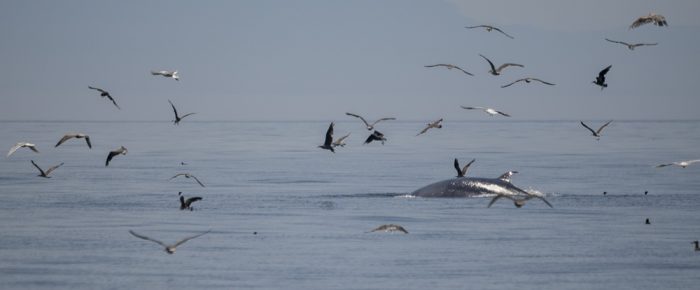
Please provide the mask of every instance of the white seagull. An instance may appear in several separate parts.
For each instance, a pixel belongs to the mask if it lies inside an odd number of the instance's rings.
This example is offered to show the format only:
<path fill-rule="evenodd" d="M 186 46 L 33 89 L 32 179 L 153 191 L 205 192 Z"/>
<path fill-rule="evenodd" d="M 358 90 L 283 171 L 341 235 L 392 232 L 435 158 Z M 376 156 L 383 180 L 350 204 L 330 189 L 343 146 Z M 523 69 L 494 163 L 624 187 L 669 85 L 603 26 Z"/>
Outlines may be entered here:
<path fill-rule="evenodd" d="M 162 71 L 151 71 L 151 74 L 154 75 L 159 75 L 170 78 L 174 79 L 177 81 L 179 81 L 178 70 L 172 71 L 160 70 Z"/>
<path fill-rule="evenodd" d="M 56 147 L 57 147 L 62 144 L 66 141 L 72 138 L 82 139 L 84 138 L 89 148 L 91 148 L 91 143 L 90 138 L 88 135 L 81 133 L 68 133 L 63 136 L 58 142 L 55 146 Z"/>
<path fill-rule="evenodd" d="M 461 108 L 469 110 L 479 109 L 482 110 L 488 114 L 492 116 L 500 114 L 501 115 L 508 117 L 510 117 L 510 115 L 500 111 L 498 111 L 492 108 L 480 107 L 469 107 L 461 106 Z"/>
<path fill-rule="evenodd" d="M 637 47 L 642 46 L 654 46 L 659 44 L 657 43 L 639 43 L 631 44 L 626 42 L 613 40 L 606 38 L 605 39 L 606 41 L 619 44 L 626 45 L 629 50 L 633 50 Z"/>
<path fill-rule="evenodd" d="M 166 244 L 158 240 L 145 236 L 138 234 L 135 232 L 129 229 L 129 233 L 138 238 L 154 242 L 164 247 L 164 250 L 169 254 L 174 254 L 178 246 L 192 239 L 196 238 L 205 234 L 209 233 L 211 230 L 193 236 L 187 237 L 179 241 L 172 245 Z"/>
<path fill-rule="evenodd" d="M 367 122 L 364 118 L 359 115 L 351 113 L 346 113 L 346 115 L 351 116 L 358 118 L 362 120 L 366 126 L 367 130 L 371 131 L 372 130 L 373 130 L 375 125 L 380 122 L 382 121 L 391 120 L 395 120 L 397 119 L 392 117 L 382 118 L 378 119 L 378 120 L 371 124 Z"/>
<path fill-rule="evenodd" d="M 336 147 L 341 146 L 339 147 L 343 147 L 347 144 L 344 141 L 345 139 L 349 137 L 351 133 L 348 133 L 348 134 L 334 141 L 331 145 L 332 147 Z"/>
<path fill-rule="evenodd" d="M 49 168 L 45 171 L 41 168 L 32 160 L 31 159 L 31 163 L 38 169 L 40 173 L 38 176 L 46 178 L 50 178 L 52 177 L 48 176 L 50 173 L 56 169 L 64 164 L 65 163 L 60 163 L 60 164 Z"/>
<path fill-rule="evenodd" d="M 26 142 L 19 142 L 10 149 L 7 155 L 7 157 L 8 157 L 14 153 L 14 152 L 20 148 L 24 147 L 28 148 L 37 153 L 39 153 L 39 151 L 37 149 L 35 144 Z"/>
<path fill-rule="evenodd" d="M 655 166 L 658 168 L 669 166 L 678 166 L 684 168 L 685 168 L 690 165 L 697 162 L 700 162 L 700 160 L 689 160 L 685 161 L 680 161 L 666 164 L 662 164 Z"/>
<path fill-rule="evenodd" d="M 652 13 L 649 14 L 638 18 L 630 25 L 629 29 L 632 29 L 648 23 L 652 23 L 656 25 L 661 27 L 665 26 L 669 26 L 664 16 L 658 14 Z"/>

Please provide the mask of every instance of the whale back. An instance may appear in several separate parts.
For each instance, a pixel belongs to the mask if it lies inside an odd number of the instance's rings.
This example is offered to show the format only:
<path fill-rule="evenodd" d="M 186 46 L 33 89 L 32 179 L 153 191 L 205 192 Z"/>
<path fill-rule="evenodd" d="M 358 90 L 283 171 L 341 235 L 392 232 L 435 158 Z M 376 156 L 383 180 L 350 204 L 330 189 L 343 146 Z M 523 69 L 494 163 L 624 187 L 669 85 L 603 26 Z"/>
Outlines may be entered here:
<path fill-rule="evenodd" d="M 527 194 L 526 192 L 507 181 L 502 179 L 462 177 L 458 177 L 433 183 L 416 190 L 411 195 L 418 197 L 469 197 L 483 195 L 488 195 L 503 194 L 510 195 Z"/>

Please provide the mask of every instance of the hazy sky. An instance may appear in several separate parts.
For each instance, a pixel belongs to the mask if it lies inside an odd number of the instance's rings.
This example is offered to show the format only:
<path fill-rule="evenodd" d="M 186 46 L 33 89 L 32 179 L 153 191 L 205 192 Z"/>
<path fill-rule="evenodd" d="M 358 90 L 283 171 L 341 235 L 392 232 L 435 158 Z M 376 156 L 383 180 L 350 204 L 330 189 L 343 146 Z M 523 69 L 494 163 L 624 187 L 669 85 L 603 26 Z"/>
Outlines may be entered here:
<path fill-rule="evenodd" d="M 191 120 L 347 120 L 346 110 L 370 117 L 394 116 L 404 120 L 426 120 L 444 117 L 448 120 L 470 120 L 491 118 L 481 112 L 461 110 L 458 106 L 490 106 L 510 113 L 516 119 L 698 119 L 699 97 L 695 90 L 700 79 L 700 1 L 587 0 L 389 1 L 377 0 L 355 1 L 178 1 L 0 1 L 0 120 L 172 120 L 169 98 L 184 112 L 198 112 Z M 671 27 L 664 28 L 648 25 L 629 31 L 628 26 L 637 17 L 651 12 L 665 15 Z M 512 62 L 524 64 L 525 68 L 514 68 L 497 77 L 487 74 L 488 66 L 477 54 L 482 53 L 497 63 Z M 552 88 L 530 83 L 503 89 L 499 86 L 524 76 L 538 77 L 557 84 Z M 464 26 L 486 23 L 497 25 L 516 38 L 511 39 L 481 30 L 466 30 Z M 604 37 L 630 42 L 660 42 L 656 47 L 641 47 L 634 51 L 604 41 Z M 612 63 L 608 88 L 603 91 L 591 83 L 599 70 Z M 424 65 L 450 62 L 476 74 L 472 77 L 444 69 L 427 69 Z M 88 84 L 109 90 L 123 109 L 119 110 L 87 88 Z M 153 69 L 180 70 L 180 82 L 150 75 Z"/>

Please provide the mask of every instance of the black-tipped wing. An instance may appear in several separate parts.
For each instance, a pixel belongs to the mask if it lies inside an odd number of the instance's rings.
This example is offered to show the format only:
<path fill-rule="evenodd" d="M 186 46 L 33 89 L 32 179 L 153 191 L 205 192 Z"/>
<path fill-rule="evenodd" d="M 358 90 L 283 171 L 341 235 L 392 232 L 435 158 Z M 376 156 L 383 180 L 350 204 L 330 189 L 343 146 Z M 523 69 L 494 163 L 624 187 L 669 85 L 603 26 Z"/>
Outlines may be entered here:
<path fill-rule="evenodd" d="M 505 63 L 498 67 L 496 71 L 499 72 L 503 70 L 505 68 L 511 66 L 524 67 L 524 65 L 513 63 Z"/>
<path fill-rule="evenodd" d="M 47 176 L 53 171 L 63 165 L 65 164 L 63 163 L 59 163 L 61 164 L 48 168 L 50 169 L 47 169 L 45 173 Z"/>
<path fill-rule="evenodd" d="M 499 114 L 507 117 L 512 117 L 508 114 L 500 111 L 495 111 Z"/>
<path fill-rule="evenodd" d="M 346 115 L 352 116 L 358 118 L 362 120 L 366 126 L 370 126 L 370 125 L 364 118 L 359 115 L 351 113 L 347 113 L 346 111 Z"/>
<path fill-rule="evenodd" d="M 171 180 L 175 178 L 183 175 L 188 175 L 185 173 L 179 173 L 177 174 L 167 180 Z"/>
<path fill-rule="evenodd" d="M 600 134 L 605 127 L 609 125 L 612 121 L 611 119 L 610 121 L 609 121 L 600 127 L 596 132 L 598 134 Z"/>
<path fill-rule="evenodd" d="M 501 88 L 505 88 L 510 86 L 516 83 L 523 81 L 525 81 L 525 79 L 519 79 L 517 80 L 505 85 L 502 85 Z"/>
<path fill-rule="evenodd" d="M 334 123 L 332 121 L 331 124 L 329 126 L 325 135 L 324 146 L 331 146 L 333 138 L 332 139 Z"/>
<path fill-rule="evenodd" d="M 453 163 L 455 170 L 456 168 L 457 173 L 457 177 L 462 177 L 465 175 L 461 172 L 463 171 L 460 169 L 459 163 L 457 158 L 455 158 Z"/>
<path fill-rule="evenodd" d="M 109 162 L 111 161 L 113 157 L 120 154 L 122 152 L 116 151 L 110 151 L 106 160 L 105 166 L 108 166 Z"/>
<path fill-rule="evenodd" d="M 96 87 L 88 86 L 90 90 L 91 89 L 96 90 L 100 92 L 101 93 L 108 93 L 108 92 L 102 89 Z"/>
<path fill-rule="evenodd" d="M 175 247 L 176 247 L 190 240 L 201 236 L 210 232 L 212 231 L 210 230 L 193 236 L 187 237 L 179 241 L 172 246 Z"/>
<path fill-rule="evenodd" d="M 587 129 L 594 135 L 597 135 L 596 131 L 591 128 L 585 124 L 585 123 L 581 121 L 580 124 Z"/>
<path fill-rule="evenodd" d="M 537 198 L 541 200 L 551 208 L 553 208 L 553 205 L 547 201 L 544 197 L 535 195 L 529 195 L 536 198 Z"/>
<path fill-rule="evenodd" d="M 170 246 L 158 240 L 145 236 L 138 234 L 135 232 L 131 230 L 129 230 L 129 233 L 138 238 L 149 241 L 154 242 L 164 247 L 168 247 Z"/>
<path fill-rule="evenodd" d="M 72 138 L 76 137 L 76 135 L 74 134 L 66 134 L 59 140 L 55 146 L 56 147 L 57 147 L 62 144 L 66 141 Z"/>
<path fill-rule="evenodd" d="M 85 139 L 87 144 L 90 149 L 92 148 L 92 147 L 91 143 L 90 138 L 89 136 L 85 136 Z"/>
<path fill-rule="evenodd" d="M 176 119 L 179 119 L 179 117 L 176 109 L 173 103 L 169 100 L 167 101 L 170 103 L 175 115 Z"/>
<path fill-rule="evenodd" d="M 190 175 L 190 177 L 192 177 L 201 187 L 205 187 L 205 186 L 198 178 L 193 175 Z"/>
<path fill-rule="evenodd" d="M 119 109 L 121 109 L 120 107 L 116 102 L 112 96 L 108 94 L 107 96 L 108 98 L 115 106 L 116 107 Z"/>
<path fill-rule="evenodd" d="M 502 30 L 499 28 L 495 27 L 491 27 L 492 29 L 497 31 L 508 37 L 512 39 L 513 39 L 515 38 L 510 35 L 506 33 Z"/>
<path fill-rule="evenodd" d="M 185 202 L 185 206 L 188 207 L 193 203 L 197 201 L 202 200 L 202 197 L 190 197 L 192 198 L 188 198 Z"/>
<path fill-rule="evenodd" d="M 548 82 L 547 82 L 537 78 L 530 78 L 530 80 L 537 81 L 544 84 L 552 86 L 556 84 Z"/>
<path fill-rule="evenodd" d="M 625 42 L 613 40 L 606 38 L 605 39 L 606 41 L 619 44 L 622 44 L 626 46 L 629 46 L 630 44 Z"/>
<path fill-rule="evenodd" d="M 479 55 L 486 60 L 489 64 L 491 68 L 491 70 L 495 72 L 496 71 L 497 71 L 494 65 L 489 59 L 484 56 L 480 54 Z"/>
<path fill-rule="evenodd" d="M 478 25 L 474 26 L 467 26 L 464 28 L 471 29 L 484 27 L 485 28 L 490 28 L 490 26 L 482 25 Z"/>
<path fill-rule="evenodd" d="M 33 165 L 40 171 L 41 175 L 46 176 L 46 173 L 32 160 L 30 160 Z"/>
<path fill-rule="evenodd" d="M 598 77 L 604 79 L 605 75 L 608 73 L 611 68 L 612 65 L 610 65 L 604 69 L 600 71 Z"/>

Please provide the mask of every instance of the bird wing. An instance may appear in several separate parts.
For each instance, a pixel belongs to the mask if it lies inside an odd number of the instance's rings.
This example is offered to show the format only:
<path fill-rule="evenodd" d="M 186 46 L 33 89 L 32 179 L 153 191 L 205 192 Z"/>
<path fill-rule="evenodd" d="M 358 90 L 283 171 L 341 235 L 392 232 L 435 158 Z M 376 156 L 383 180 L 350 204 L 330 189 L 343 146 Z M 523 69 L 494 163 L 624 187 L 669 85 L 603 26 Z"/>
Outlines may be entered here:
<path fill-rule="evenodd" d="M 90 149 L 92 148 L 91 141 L 90 142 L 90 137 L 86 135 L 85 138 L 87 144 Z"/>
<path fill-rule="evenodd" d="M 370 126 L 368 122 L 362 117 L 356 114 L 351 113 L 347 113 L 346 111 L 346 115 L 347 115 L 359 118 L 360 119 L 364 122 L 366 126 Z"/>
<path fill-rule="evenodd" d="M 177 111 L 173 103 L 169 100 L 167 101 L 170 103 L 175 115 L 176 119 L 179 118 L 178 115 Z"/>
<path fill-rule="evenodd" d="M 175 175 L 169 179 L 167 180 L 171 180 L 175 178 L 183 175 L 188 175 L 185 173 L 179 173 Z"/>
<path fill-rule="evenodd" d="M 138 234 L 131 230 L 129 230 L 129 233 L 138 238 L 153 242 L 154 242 L 164 247 L 168 247 L 170 246 L 158 240 L 148 237 Z"/>
<path fill-rule="evenodd" d="M 483 25 L 477 25 L 475 26 L 467 26 L 464 28 L 471 29 L 483 27 L 489 27 L 491 26 Z"/>
<path fill-rule="evenodd" d="M 396 120 L 396 118 L 390 117 L 386 118 L 381 118 L 377 120 L 373 123 L 372 122 L 372 126 L 373 126 L 382 121 L 392 120 Z"/>
<path fill-rule="evenodd" d="M 25 143 L 18 143 L 12 147 L 8 152 L 7 157 L 8 157 L 12 154 L 17 150 L 22 147 L 22 145 Z"/>
<path fill-rule="evenodd" d="M 462 174 L 463 176 L 466 175 L 467 171 L 471 164 L 475 162 L 475 159 L 472 160 L 461 169 Z"/>
<path fill-rule="evenodd" d="M 110 151 L 106 160 L 105 166 L 108 166 L 109 162 L 111 161 L 113 157 L 120 154 L 120 152 L 116 151 Z"/>
<path fill-rule="evenodd" d="M 604 77 L 608 72 L 610 70 L 612 65 L 609 65 L 609 66 L 599 72 L 599 78 L 604 78 Z"/>
<path fill-rule="evenodd" d="M 527 197 L 534 197 L 540 199 L 551 208 L 553 208 L 552 204 L 549 203 L 544 197 L 536 195 L 530 195 Z"/>
<path fill-rule="evenodd" d="M 192 175 L 190 175 L 201 187 L 205 187 L 205 186 L 196 176 Z"/>
<path fill-rule="evenodd" d="M 432 128 L 432 125 L 430 124 L 428 124 L 425 128 L 420 131 L 416 136 L 418 136 L 425 133 L 426 132 L 431 128 Z"/>
<path fill-rule="evenodd" d="M 654 22 L 655 21 L 653 17 L 651 16 L 642 16 L 638 18 L 630 25 L 629 29 L 636 28 L 642 25 L 646 24 L 650 22 Z"/>
<path fill-rule="evenodd" d="M 26 144 L 26 148 L 27 147 L 33 151 L 37 153 L 39 153 L 39 151 L 37 150 L 35 145 L 33 144 Z"/>
<path fill-rule="evenodd" d="M 470 107 L 460 106 L 461 108 L 470 110 L 477 109 L 487 109 L 484 107 Z"/>
<path fill-rule="evenodd" d="M 107 95 L 107 96 L 118 109 L 121 109 L 120 106 L 119 106 L 111 95 Z"/>
<path fill-rule="evenodd" d="M 497 71 L 494 65 L 489 59 L 484 56 L 480 54 L 479 55 L 486 60 L 488 61 L 486 62 L 488 62 L 490 66 L 492 71 Z"/>
<path fill-rule="evenodd" d="M 332 143 L 332 139 L 334 123 L 332 122 L 331 122 L 327 131 L 325 135 L 324 146 L 330 146 Z"/>
<path fill-rule="evenodd" d="M 180 119 L 184 119 L 186 117 L 190 115 L 197 114 L 195 113 L 189 113 L 187 114 L 186 114 L 180 117 Z"/>
<path fill-rule="evenodd" d="M 164 75 L 168 72 L 164 71 L 151 71 L 151 74 L 154 75 Z"/>
<path fill-rule="evenodd" d="M 46 176 L 46 173 L 32 160 L 30 160 L 33 165 L 40 171 L 41 175 Z"/>
<path fill-rule="evenodd" d="M 48 175 L 53 171 L 63 165 L 65 163 L 60 163 L 60 164 L 49 168 L 49 169 L 46 170 L 45 174 Z"/>
<path fill-rule="evenodd" d="M 607 38 L 605 38 L 606 41 L 614 43 L 622 44 L 627 46 L 631 45 L 625 42 L 612 40 Z"/>
<path fill-rule="evenodd" d="M 58 142 L 55 146 L 56 147 L 57 147 L 62 144 L 66 141 L 77 136 L 76 134 L 65 134 Z"/>
<path fill-rule="evenodd" d="M 193 204 L 192 203 L 197 201 L 202 200 L 202 197 L 190 197 L 192 198 L 188 198 L 185 202 L 186 206 L 187 205 Z"/>
<path fill-rule="evenodd" d="M 515 38 L 511 36 L 506 33 L 502 30 L 496 27 L 492 27 L 492 29 L 493 29 L 512 39 L 513 39 Z"/>
<path fill-rule="evenodd" d="M 690 160 L 688 161 L 684 161 L 689 165 L 695 163 L 700 162 L 700 160 Z"/>
<path fill-rule="evenodd" d="M 597 132 L 595 131 L 584 123 L 585 122 L 580 121 L 580 124 L 590 131 L 591 131 L 592 134 L 597 135 Z"/>
<path fill-rule="evenodd" d="M 332 143 L 337 144 L 341 144 L 346 138 L 350 136 L 350 133 L 348 133 L 348 134 L 338 139 L 334 142 Z"/>
<path fill-rule="evenodd" d="M 374 133 L 370 135 L 369 135 L 365 141 L 364 144 L 367 144 L 375 140 L 380 140 L 377 136 L 376 137 Z"/>
<path fill-rule="evenodd" d="M 458 175 L 457 177 L 463 177 L 464 175 L 461 170 L 459 164 L 458 160 L 456 157 L 453 164 L 456 170 Z"/>
<path fill-rule="evenodd" d="M 424 67 L 430 68 L 434 67 L 443 66 L 447 67 L 451 67 L 451 65 L 447 64 L 437 64 L 433 65 L 425 65 Z"/>
<path fill-rule="evenodd" d="M 502 65 L 498 67 L 496 71 L 499 72 L 505 68 L 509 66 L 513 66 L 524 67 L 523 65 L 514 63 L 506 63 L 502 64 Z"/>
<path fill-rule="evenodd" d="M 665 166 L 670 166 L 674 165 L 673 163 L 669 163 L 667 164 L 661 164 L 656 166 L 656 168 L 667 167 Z"/>
<path fill-rule="evenodd" d="M 406 229 L 401 226 L 397 225 L 395 225 L 395 229 L 398 231 L 405 233 L 403 234 L 407 234 L 409 233 Z"/>
<path fill-rule="evenodd" d="M 457 66 L 454 66 L 455 68 L 459 70 L 468 75 L 473 76 L 473 74 L 468 72 L 461 68 Z"/>
<path fill-rule="evenodd" d="M 596 133 L 600 134 L 601 131 L 613 121 L 611 120 L 609 121 L 600 127 L 596 132 Z"/>
<path fill-rule="evenodd" d="M 500 111 L 495 111 L 499 114 L 507 117 L 512 117 L 510 115 Z"/>
<path fill-rule="evenodd" d="M 96 90 L 100 92 L 101 93 L 106 93 L 106 91 L 102 89 L 96 87 L 88 86 L 90 90 L 91 89 Z"/>
<path fill-rule="evenodd" d="M 502 88 L 508 87 L 518 82 L 525 81 L 525 79 L 519 79 L 517 80 L 512 82 L 508 84 L 501 86 L 501 88 Z"/>
<path fill-rule="evenodd" d="M 187 237 L 177 242 L 172 246 L 175 247 L 176 247 L 192 239 L 196 238 L 205 234 L 209 233 L 212 230 L 209 230 L 207 231 L 193 236 Z"/>
<path fill-rule="evenodd" d="M 537 78 L 531 78 L 529 79 L 534 80 L 542 83 L 548 85 L 555 85 L 555 84 L 548 82 L 542 80 Z"/>
<path fill-rule="evenodd" d="M 632 45 L 636 47 L 639 46 L 654 46 L 659 44 L 657 43 L 640 43 Z"/>

